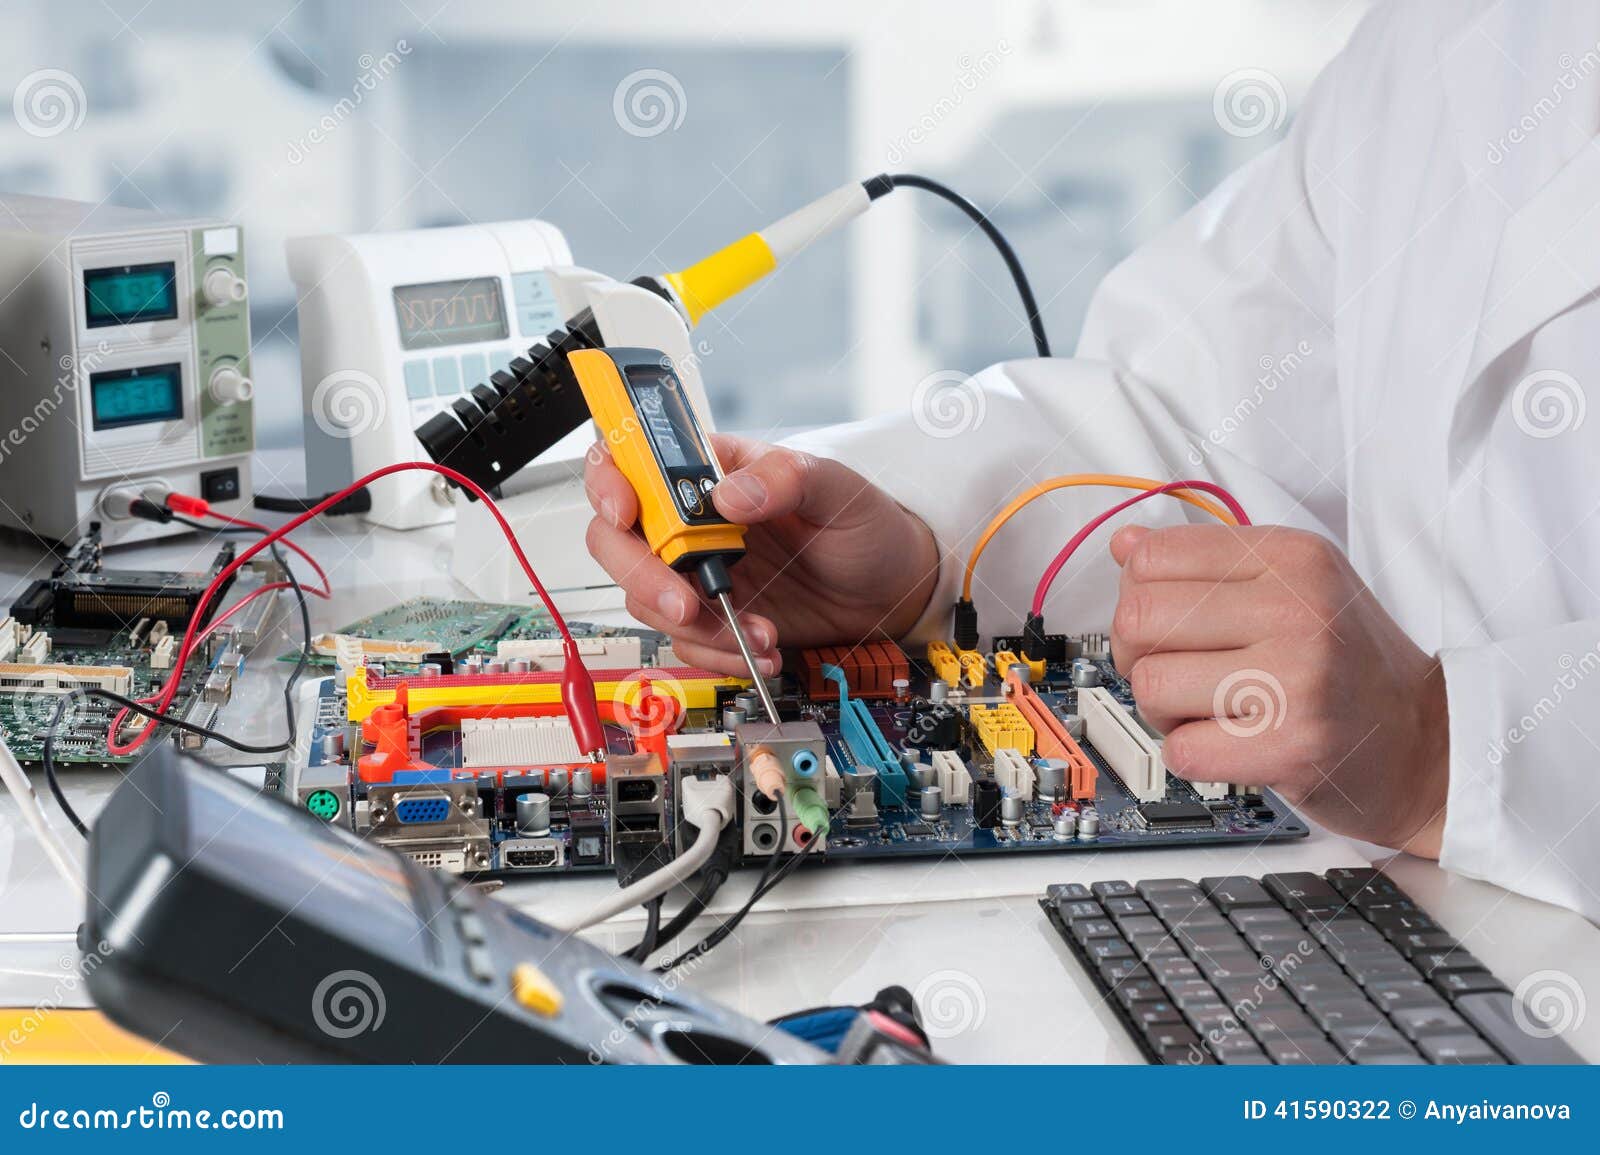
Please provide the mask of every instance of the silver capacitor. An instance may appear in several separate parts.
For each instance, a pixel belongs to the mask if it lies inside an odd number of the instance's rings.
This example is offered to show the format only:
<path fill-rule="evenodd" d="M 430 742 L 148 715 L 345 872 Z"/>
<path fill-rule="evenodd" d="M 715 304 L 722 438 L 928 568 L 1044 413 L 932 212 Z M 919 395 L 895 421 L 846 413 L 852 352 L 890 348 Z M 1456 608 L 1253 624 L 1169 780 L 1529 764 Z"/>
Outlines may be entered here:
<path fill-rule="evenodd" d="M 1076 835 L 1076 818 L 1070 810 L 1065 810 L 1054 818 L 1052 837 L 1058 841 L 1072 841 Z"/>
<path fill-rule="evenodd" d="M 734 703 L 739 709 L 743 710 L 747 717 L 761 713 L 763 709 L 761 698 L 758 693 L 752 690 L 745 690 L 735 696 Z"/>
<path fill-rule="evenodd" d="M 577 769 L 572 772 L 570 785 L 573 797 L 586 799 L 593 795 L 593 778 L 592 771 L 585 769 Z"/>
<path fill-rule="evenodd" d="M 342 761 L 345 749 L 345 734 L 343 730 L 333 730 L 325 733 L 321 742 L 323 756 L 325 761 Z"/>
<path fill-rule="evenodd" d="M 1020 796 L 1008 795 L 1001 800 L 1001 821 L 1004 826 L 1015 827 L 1022 823 L 1024 815 L 1024 807 L 1023 800 Z"/>
<path fill-rule="evenodd" d="M 531 661 L 527 658 L 511 658 L 507 663 L 507 668 L 509 672 L 517 674 L 526 674 L 530 672 L 532 668 Z"/>
<path fill-rule="evenodd" d="M 929 698 L 934 704 L 945 702 L 948 696 L 949 686 L 944 680 L 936 678 L 930 683 Z"/>
<path fill-rule="evenodd" d="M 928 785 L 921 790 L 920 812 L 923 817 L 932 821 L 937 821 L 942 817 L 943 799 L 942 789 L 936 785 Z"/>
<path fill-rule="evenodd" d="M 495 659 L 490 659 L 483 664 L 482 671 L 484 674 L 496 675 L 505 673 L 505 662 Z"/>
<path fill-rule="evenodd" d="M 1085 807 L 1079 813 L 1076 824 L 1076 836 L 1081 841 L 1093 841 L 1097 839 L 1099 831 L 1099 817 L 1097 812 L 1094 808 Z"/>
<path fill-rule="evenodd" d="M 931 764 L 924 762 L 917 762 L 907 769 L 917 789 L 923 791 L 935 787 L 936 777 L 936 772 Z"/>
<path fill-rule="evenodd" d="M 530 837 L 542 837 L 549 834 L 550 827 L 550 795 L 539 792 L 520 793 L 516 798 L 516 826 L 519 834 Z"/>
<path fill-rule="evenodd" d="M 736 705 L 731 705 L 724 708 L 722 718 L 724 730 L 731 732 L 746 722 L 748 718 L 747 712 Z"/>
<path fill-rule="evenodd" d="M 570 775 L 568 769 L 564 768 L 551 768 L 547 773 L 547 785 L 550 795 L 559 797 L 566 794 L 570 785 Z"/>
<path fill-rule="evenodd" d="M 1062 720 L 1068 735 L 1076 741 L 1081 741 L 1084 737 L 1085 724 L 1081 714 L 1068 714 Z"/>
<path fill-rule="evenodd" d="M 429 677 L 441 676 L 443 672 L 442 664 L 435 662 L 425 662 L 418 665 L 418 676 Z"/>
<path fill-rule="evenodd" d="M 1071 670 L 1071 680 L 1074 687 L 1083 688 L 1089 688 L 1099 686 L 1101 682 L 1099 669 L 1091 662 L 1085 659 L 1078 659 L 1073 662 Z"/>
<path fill-rule="evenodd" d="M 1035 775 L 1037 795 L 1042 799 L 1049 800 L 1054 798 L 1056 791 L 1065 785 L 1067 762 L 1061 759 L 1041 759 L 1035 765 Z"/>
<path fill-rule="evenodd" d="M 909 679 L 903 678 L 897 678 L 893 680 L 892 685 L 894 696 L 899 701 L 905 701 L 909 699 L 910 695 L 910 684 Z"/>

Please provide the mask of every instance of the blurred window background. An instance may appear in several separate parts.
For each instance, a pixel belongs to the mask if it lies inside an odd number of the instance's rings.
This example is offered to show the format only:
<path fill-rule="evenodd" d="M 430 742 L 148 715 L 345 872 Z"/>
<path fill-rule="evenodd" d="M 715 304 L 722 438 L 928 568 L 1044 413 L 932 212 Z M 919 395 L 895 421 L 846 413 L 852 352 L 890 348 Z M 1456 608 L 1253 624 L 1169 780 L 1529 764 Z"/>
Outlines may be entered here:
<path fill-rule="evenodd" d="M 30 78 L 65 73 L 82 95 L 65 132 L 27 132 L 21 114 L 0 119 L 0 189 L 234 219 L 247 228 L 260 445 L 290 448 L 302 439 L 293 294 L 282 249 L 287 236 L 542 217 L 564 230 L 577 263 L 619 277 L 678 268 L 844 182 L 887 170 L 926 172 L 985 206 L 1018 250 L 1036 288 L 1057 353 L 1071 352 L 1094 286 L 1119 259 L 1185 211 L 1230 171 L 1280 138 L 1311 78 L 1344 42 L 1365 5 L 1334 0 L 810 0 L 804 5 L 634 0 L 409 0 L 394 3 L 270 0 L 231 6 L 204 0 L 9 0 L 0 16 L 0 64 L 17 111 Z M 907 189 L 707 320 L 695 337 L 720 425 L 760 432 L 867 416 L 902 406 L 921 377 L 1032 353 L 1016 296 L 994 251 L 956 210 Z"/>

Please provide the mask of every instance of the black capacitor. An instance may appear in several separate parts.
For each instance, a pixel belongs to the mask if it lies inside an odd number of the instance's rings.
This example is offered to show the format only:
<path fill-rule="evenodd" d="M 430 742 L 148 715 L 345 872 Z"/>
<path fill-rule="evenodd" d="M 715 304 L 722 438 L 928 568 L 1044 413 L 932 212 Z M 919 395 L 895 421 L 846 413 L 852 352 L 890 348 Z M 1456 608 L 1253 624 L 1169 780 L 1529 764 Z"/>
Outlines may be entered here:
<path fill-rule="evenodd" d="M 983 828 L 993 828 L 1001 823 L 1001 791 L 997 782 L 990 778 L 976 778 L 973 783 L 972 796 L 973 819 L 976 826 Z"/>

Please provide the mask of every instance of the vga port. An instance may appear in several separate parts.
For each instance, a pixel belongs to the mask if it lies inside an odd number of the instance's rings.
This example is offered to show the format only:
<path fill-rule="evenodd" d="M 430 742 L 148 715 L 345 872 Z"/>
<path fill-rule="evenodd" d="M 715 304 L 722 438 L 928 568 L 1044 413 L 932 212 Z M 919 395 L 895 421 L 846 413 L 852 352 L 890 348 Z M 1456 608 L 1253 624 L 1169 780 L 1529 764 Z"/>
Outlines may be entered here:
<path fill-rule="evenodd" d="M 396 822 L 405 825 L 418 825 L 439 823 L 448 820 L 452 814 L 452 804 L 449 796 L 442 793 L 407 795 L 394 801 L 393 812 Z"/>
<path fill-rule="evenodd" d="M 500 846 L 501 868 L 509 870 L 536 870 L 557 868 L 562 864 L 563 856 L 562 843 L 552 839 L 534 840 L 509 840 Z"/>

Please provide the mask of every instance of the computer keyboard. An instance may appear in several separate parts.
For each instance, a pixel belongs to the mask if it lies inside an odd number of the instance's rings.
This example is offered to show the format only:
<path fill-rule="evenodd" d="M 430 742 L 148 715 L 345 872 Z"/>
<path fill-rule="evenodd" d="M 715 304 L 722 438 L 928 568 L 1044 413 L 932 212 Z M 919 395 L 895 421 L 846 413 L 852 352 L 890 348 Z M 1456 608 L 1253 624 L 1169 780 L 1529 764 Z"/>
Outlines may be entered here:
<path fill-rule="evenodd" d="M 1509 990 L 1380 870 L 1366 868 L 1265 875 L 1259 879 L 1241 876 L 1056 885 L 1040 901 L 1051 921 L 1149 1060 L 1160 1064 L 1582 1063 L 1561 1037 L 1520 1026 Z"/>

